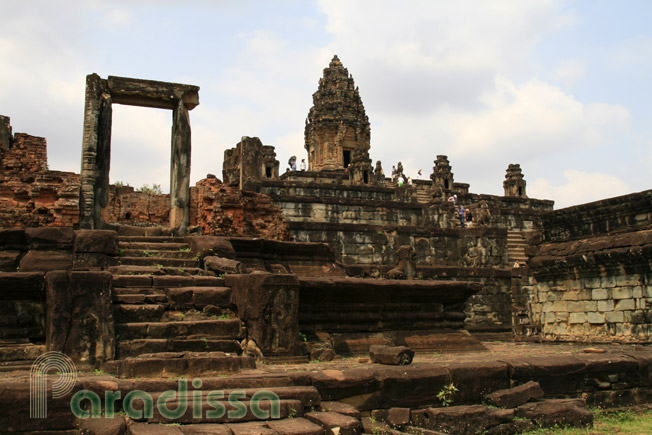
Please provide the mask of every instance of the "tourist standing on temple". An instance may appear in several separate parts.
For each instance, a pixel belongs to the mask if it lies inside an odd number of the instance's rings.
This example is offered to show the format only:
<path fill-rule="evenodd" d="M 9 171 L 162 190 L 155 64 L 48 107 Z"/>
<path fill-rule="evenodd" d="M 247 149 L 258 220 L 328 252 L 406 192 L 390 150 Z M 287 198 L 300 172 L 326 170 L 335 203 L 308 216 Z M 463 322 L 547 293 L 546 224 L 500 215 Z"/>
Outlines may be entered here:
<path fill-rule="evenodd" d="M 302 171 L 306 171 L 307 167 L 306 164 L 305 159 L 302 159 L 300 166 L 300 170 Z"/>
<path fill-rule="evenodd" d="M 460 221 L 461 227 L 463 230 L 465 227 L 465 211 L 464 207 L 460 204 L 457 209 L 457 214 Z"/>
<path fill-rule="evenodd" d="M 471 209 L 467 209 L 465 215 L 466 213 L 466 224 L 468 228 L 471 228 L 473 224 L 473 217 Z"/>

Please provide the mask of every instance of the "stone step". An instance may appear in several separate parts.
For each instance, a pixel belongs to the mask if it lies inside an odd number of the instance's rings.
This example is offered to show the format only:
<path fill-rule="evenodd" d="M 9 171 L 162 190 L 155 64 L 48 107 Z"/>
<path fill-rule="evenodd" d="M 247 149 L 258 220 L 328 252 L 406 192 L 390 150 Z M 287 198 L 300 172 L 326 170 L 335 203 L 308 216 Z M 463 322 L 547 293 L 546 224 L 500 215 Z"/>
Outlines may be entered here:
<path fill-rule="evenodd" d="M 0 372 L 24 371 L 28 371 L 31 370 L 34 360 L 28 360 L 3 361 L 0 361 Z"/>
<path fill-rule="evenodd" d="M 235 354 L 241 354 L 240 343 L 236 340 L 206 338 L 200 339 L 174 339 L 148 339 L 122 340 L 117 344 L 118 358 L 134 357 L 144 354 L 166 352 L 213 352 L 217 351 Z"/>
<path fill-rule="evenodd" d="M 13 344 L 8 344 L 0 345 L 0 361 L 6 362 L 11 361 L 27 361 L 35 359 L 47 350 L 45 345 L 37 345 L 29 343 L 19 344 L 21 343 Z"/>
<path fill-rule="evenodd" d="M 152 287 L 125 287 L 127 288 L 119 287 L 113 287 L 113 295 L 162 295 L 167 297 L 166 289 L 162 288 Z"/>
<path fill-rule="evenodd" d="M 144 275 L 161 276 L 165 275 L 174 276 L 186 276 L 195 275 L 214 276 L 214 273 L 206 271 L 197 267 L 191 267 L 187 266 L 183 267 L 176 267 L 164 266 L 160 267 L 154 266 L 132 265 L 122 265 L 118 266 L 113 266 L 108 268 L 108 271 L 115 275 Z"/>
<path fill-rule="evenodd" d="M 139 289 L 152 288 L 198 287 L 225 287 L 225 282 L 224 278 L 220 278 L 213 275 L 200 275 L 186 276 L 178 275 L 174 276 L 158 275 L 128 275 L 114 274 L 113 279 L 113 288 L 135 288 Z M 145 293 L 143 290 L 136 293 Z"/>
<path fill-rule="evenodd" d="M 280 416 L 267 415 L 267 418 L 279 418 L 299 416 L 303 415 L 303 409 L 318 407 L 322 399 L 318 390 L 312 386 L 302 386 L 236 389 L 227 389 L 221 390 L 224 397 L 215 397 L 215 392 L 208 389 L 199 389 L 203 385 L 193 384 L 189 381 L 177 387 L 177 393 L 173 399 L 168 402 L 168 409 L 176 409 L 180 403 L 201 405 L 202 413 L 201 421 L 207 423 L 213 423 L 235 421 L 248 421 L 254 417 L 258 420 L 265 416 L 256 416 L 249 412 L 245 415 L 240 417 L 228 417 L 229 406 L 223 416 L 211 418 L 206 415 L 206 411 L 216 410 L 216 406 L 209 404 L 207 398 L 216 399 L 220 402 L 228 403 L 229 397 L 234 398 L 234 392 L 237 396 L 239 402 L 248 407 L 252 398 L 265 397 L 268 404 L 274 399 L 278 399 L 281 405 Z M 178 423 L 189 423 L 198 420 L 193 418 L 193 407 L 188 406 L 187 412 L 176 419 Z M 156 412 L 150 421 L 156 423 L 163 423 L 171 421 Z M 154 403 L 160 403 L 159 399 L 164 393 L 167 397 L 170 393 L 155 392 L 151 394 Z M 290 402 L 284 411 L 283 402 Z M 180 391 L 185 387 L 186 391 Z M 258 403 L 262 405 L 262 401 Z"/>
<path fill-rule="evenodd" d="M 184 321 L 158 322 L 140 322 L 117 324 L 115 326 L 116 333 L 123 340 L 127 340 L 147 338 L 154 338 L 152 339 L 175 337 L 181 338 L 194 336 L 218 339 L 239 339 L 244 337 L 244 331 L 242 322 L 238 319 L 229 319 L 221 320 Z"/>
<path fill-rule="evenodd" d="M 190 268 L 197 267 L 200 263 L 195 259 L 172 258 L 162 257 L 149 257 L 144 256 L 140 257 L 120 257 L 120 261 L 121 265 L 150 266 L 154 266 L 160 269 L 159 265 L 164 267 L 181 268 L 189 267 Z"/>
<path fill-rule="evenodd" d="M 139 322 L 160 322 L 166 308 L 164 304 L 113 304 L 113 310 L 114 318 L 116 324 L 121 324 Z"/>
<path fill-rule="evenodd" d="M 116 304 L 148 304 L 165 303 L 169 300 L 166 294 L 115 294 L 115 290 L 114 288 L 113 302 Z"/>
<path fill-rule="evenodd" d="M 227 308 L 231 306 L 231 295 L 232 291 L 230 287 L 214 287 L 180 287 L 167 289 L 168 299 L 171 307 L 179 309 L 188 309 L 192 308 L 201 310 L 210 305 L 222 308 Z"/>
<path fill-rule="evenodd" d="M 159 258 L 174 258 L 191 259 L 195 259 L 195 254 L 188 250 L 159 250 L 161 249 L 152 250 L 142 249 L 144 250 L 136 249 L 125 249 L 120 253 L 125 257 L 136 257 Z"/>
<path fill-rule="evenodd" d="M 163 353 L 143 354 L 137 357 L 119 359 L 106 362 L 104 366 L 105 371 L 120 377 L 136 378 L 145 377 L 195 377 L 212 376 L 239 372 L 244 369 L 256 369 L 255 360 L 249 357 L 229 355 L 222 352 L 183 352 L 179 353 Z"/>
<path fill-rule="evenodd" d="M 166 236 L 146 236 L 138 235 L 136 236 L 119 236 L 118 240 L 121 242 L 138 242 L 161 243 L 186 243 L 186 239 L 184 237 Z"/>
<path fill-rule="evenodd" d="M 154 242 L 129 242 L 119 241 L 119 248 L 125 250 L 175 250 L 179 251 L 184 250 L 189 248 L 189 245 L 186 243 L 174 242 L 162 242 L 158 243 Z"/>
<path fill-rule="evenodd" d="M 347 435 L 349 432 L 341 432 L 337 429 L 325 432 L 322 427 L 304 418 L 293 416 L 277 420 L 261 421 L 254 420 L 237 423 L 205 423 L 183 424 L 179 427 L 156 425 L 144 423 L 134 423 L 129 426 L 128 435 L 151 435 L 155 433 L 162 435 L 276 435 L 317 435 L 337 433 L 343 435 Z"/>

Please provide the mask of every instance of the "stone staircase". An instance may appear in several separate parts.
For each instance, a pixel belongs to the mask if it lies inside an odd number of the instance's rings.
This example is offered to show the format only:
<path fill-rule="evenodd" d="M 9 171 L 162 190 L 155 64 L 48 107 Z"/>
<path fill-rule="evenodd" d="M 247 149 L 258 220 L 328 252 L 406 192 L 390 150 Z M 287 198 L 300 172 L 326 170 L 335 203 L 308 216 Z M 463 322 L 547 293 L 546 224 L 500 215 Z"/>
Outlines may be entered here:
<path fill-rule="evenodd" d="M 196 274 L 201 273 L 200 264 L 199 260 L 191 250 L 189 244 L 181 237 L 153 236 L 119 236 L 120 266 L 154 267 L 159 270 L 166 269 L 166 273 L 171 269 L 176 269 L 179 274 Z"/>
<path fill-rule="evenodd" d="M 47 350 L 45 344 L 33 344 L 26 338 L 0 338 L 0 372 L 6 372 L 18 370 L 30 370 L 36 358 Z"/>
<path fill-rule="evenodd" d="M 432 192 L 429 190 L 418 189 L 416 193 L 417 195 L 417 201 L 420 203 L 427 204 L 431 202 L 433 198 L 432 197 Z"/>
<path fill-rule="evenodd" d="M 245 376 L 223 378 L 203 377 L 199 386 L 199 379 L 183 380 L 184 388 L 180 387 L 182 380 L 135 380 L 132 388 L 146 390 L 155 404 L 160 404 L 163 394 L 170 396 L 170 390 L 175 391 L 174 397 L 164 400 L 164 408 L 154 406 L 151 415 L 133 419 L 123 416 L 116 416 L 111 420 L 104 418 L 80 421 L 80 430 L 102 429 L 107 433 L 122 433 L 119 426 L 128 426 L 128 433 L 133 435 L 168 434 L 174 435 L 225 434 L 313 435 L 338 433 L 344 435 L 361 434 L 360 413 L 353 406 L 338 402 L 322 402 L 320 392 L 314 386 L 306 384 L 305 377 L 269 376 Z"/>
<path fill-rule="evenodd" d="M 121 265 L 110 269 L 113 274 L 113 304 L 116 340 L 116 360 L 107 363 L 107 370 L 120 376 L 136 377 L 159 376 L 190 376 L 194 373 L 204 375 L 213 373 L 236 372 L 243 368 L 256 368 L 253 359 L 239 356 L 241 352 L 239 341 L 245 337 L 245 328 L 231 304 L 231 288 L 225 286 L 224 280 L 200 269 L 199 262 L 182 238 L 129 236 L 120 238 Z"/>
<path fill-rule="evenodd" d="M 508 253 L 508 259 L 510 267 L 517 261 L 522 264 L 525 264 L 527 261 L 527 257 L 525 254 L 525 248 L 527 245 L 523 232 L 519 231 L 508 231 L 507 241 Z"/>

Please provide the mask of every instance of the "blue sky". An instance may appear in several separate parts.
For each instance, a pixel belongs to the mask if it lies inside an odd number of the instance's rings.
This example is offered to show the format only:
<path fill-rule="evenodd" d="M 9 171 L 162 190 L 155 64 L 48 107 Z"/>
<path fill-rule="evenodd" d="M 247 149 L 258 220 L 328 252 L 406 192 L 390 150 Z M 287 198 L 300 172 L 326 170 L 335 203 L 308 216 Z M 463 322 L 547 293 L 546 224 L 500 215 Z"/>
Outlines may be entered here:
<path fill-rule="evenodd" d="M 371 156 L 387 169 L 401 160 L 409 176 L 421 168 L 429 175 L 435 155 L 447 154 L 457 181 L 469 183 L 471 192 L 500 194 L 507 164 L 520 163 L 526 178 L 528 196 L 556 200 L 556 208 L 652 188 L 652 87 L 649 83 L 652 71 L 651 1 L 405 1 L 131 1 L 84 1 L 4 0 L 3 5 L 4 24 L 0 29 L 0 114 L 11 117 L 14 131 L 47 137 L 50 168 L 79 172 L 85 75 L 95 73 L 200 85 L 200 105 L 191 112 L 193 141 L 192 182 L 212 173 L 221 178 L 223 151 L 234 146 L 242 136 L 259 136 L 264 144 L 274 145 L 283 169 L 290 155 L 304 156 L 303 125 L 322 71 L 336 53 L 357 82 L 371 125 Z M 170 111 L 114 106 L 111 179 L 136 185 L 169 183 Z"/>

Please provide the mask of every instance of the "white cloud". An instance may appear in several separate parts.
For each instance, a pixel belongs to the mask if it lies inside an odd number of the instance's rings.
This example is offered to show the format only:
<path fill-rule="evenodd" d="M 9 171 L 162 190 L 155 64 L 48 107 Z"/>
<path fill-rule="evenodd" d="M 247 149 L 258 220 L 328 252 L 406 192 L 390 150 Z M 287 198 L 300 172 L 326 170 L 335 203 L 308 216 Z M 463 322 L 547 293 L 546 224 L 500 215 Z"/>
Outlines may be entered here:
<path fill-rule="evenodd" d="M 578 59 L 568 59 L 561 62 L 557 67 L 553 73 L 553 79 L 564 84 L 568 87 L 572 87 L 576 82 L 584 77 L 586 71 L 586 67 L 585 63 Z"/>
<path fill-rule="evenodd" d="M 108 10 L 105 14 L 105 22 L 107 27 L 112 28 L 125 27 L 131 24 L 133 17 L 131 11 L 127 9 L 123 8 L 115 8 Z"/>
<path fill-rule="evenodd" d="M 650 68 L 652 65 L 652 36 L 644 35 L 638 35 L 638 36 L 624 40 L 610 46 L 607 51 L 607 64 L 611 66 L 625 69 L 630 68 L 639 68 L 643 67 Z"/>
<path fill-rule="evenodd" d="M 401 4 L 399 12 L 394 1 L 361 1 L 357 2 L 324 0 L 319 4 L 328 17 L 328 30 L 335 38 L 330 45 L 350 69 L 358 81 L 364 84 L 361 91 L 372 95 L 366 101 L 393 113 L 404 111 L 416 112 L 433 111 L 444 105 L 467 107 L 476 105 L 478 95 L 491 88 L 496 73 L 509 70 L 514 77 L 524 76 L 530 69 L 528 55 L 537 42 L 546 34 L 567 24 L 573 17 L 560 11 L 563 2 L 547 1 L 531 1 L 516 4 L 510 1 L 460 1 L 456 2 L 414 1 Z"/>
<path fill-rule="evenodd" d="M 554 199 L 556 209 L 567 207 L 572 205 L 585 203 L 597 200 L 626 194 L 631 192 L 631 188 L 619 178 L 611 175 L 597 172 L 585 172 L 572 169 L 564 171 L 565 183 L 558 185 L 554 185 L 544 178 L 539 178 L 528 184 L 527 189 L 527 193 L 530 197 Z"/>

